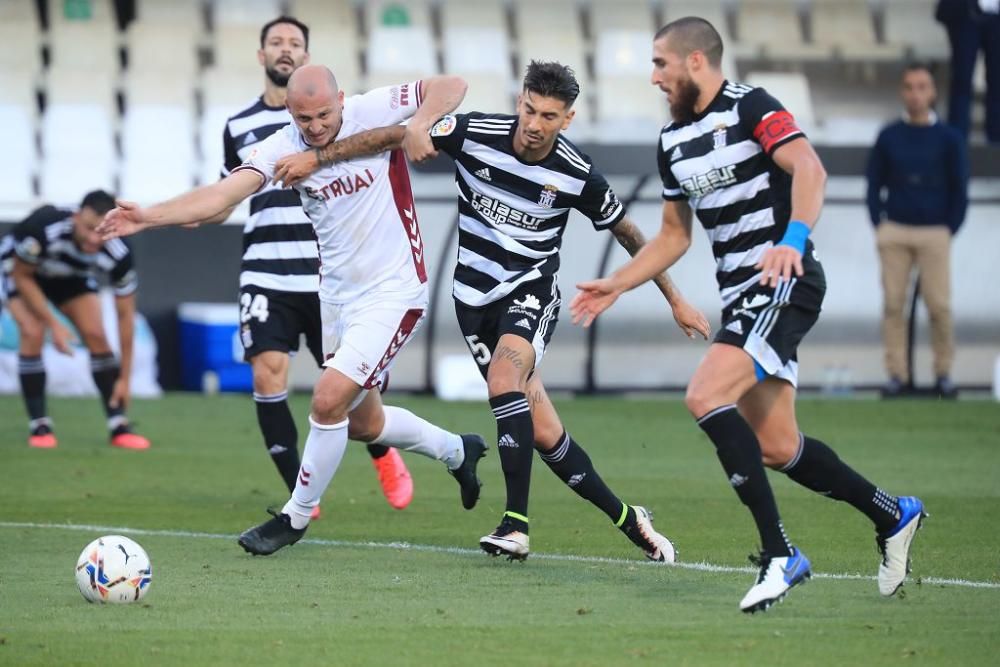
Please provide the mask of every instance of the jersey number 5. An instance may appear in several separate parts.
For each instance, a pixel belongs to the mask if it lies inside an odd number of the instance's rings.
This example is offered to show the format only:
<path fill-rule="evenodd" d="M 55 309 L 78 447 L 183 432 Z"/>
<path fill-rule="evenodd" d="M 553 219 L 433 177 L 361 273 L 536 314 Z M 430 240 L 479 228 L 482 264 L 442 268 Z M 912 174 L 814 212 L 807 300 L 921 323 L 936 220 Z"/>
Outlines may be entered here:
<path fill-rule="evenodd" d="M 257 294 L 241 293 L 240 298 L 241 309 L 240 312 L 240 319 L 241 323 L 245 323 L 254 317 L 262 323 L 266 322 L 269 316 L 267 295 L 261 294 Z"/>
<path fill-rule="evenodd" d="M 465 337 L 468 345 L 476 362 L 480 365 L 485 366 L 489 364 L 491 360 L 491 353 L 487 345 L 479 340 L 477 335 L 470 335 Z"/>

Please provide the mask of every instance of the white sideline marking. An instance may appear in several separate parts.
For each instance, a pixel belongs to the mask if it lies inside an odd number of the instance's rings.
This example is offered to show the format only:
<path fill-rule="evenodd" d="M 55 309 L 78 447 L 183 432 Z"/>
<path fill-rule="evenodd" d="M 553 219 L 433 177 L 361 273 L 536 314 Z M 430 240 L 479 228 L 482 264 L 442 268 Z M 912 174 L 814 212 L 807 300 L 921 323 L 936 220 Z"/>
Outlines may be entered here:
<path fill-rule="evenodd" d="M 234 540 L 238 535 L 170 530 L 159 530 L 97 525 L 17 522 L 0 522 L 0 528 L 18 528 L 68 530 L 113 534 Z M 364 541 L 358 542 L 322 539 L 303 539 L 298 543 L 340 547 L 406 550 L 419 552 L 453 554 L 467 556 L 480 556 L 484 553 L 480 549 L 414 544 L 403 542 L 384 542 Z M 663 565 L 647 561 L 603 557 L 531 552 L 532 560 L 546 560 L 635 566 L 636 565 L 655 567 Z M 672 567 L 696 571 L 719 573 L 755 573 L 756 568 L 727 566 L 700 562 L 677 562 Z M 987 589 L 1000 589 L 1000 583 L 951 578 L 921 577 L 920 581 L 925 584 Z M 876 577 L 868 575 L 845 573 L 813 573 L 812 577 L 821 579 L 874 581 Z"/>

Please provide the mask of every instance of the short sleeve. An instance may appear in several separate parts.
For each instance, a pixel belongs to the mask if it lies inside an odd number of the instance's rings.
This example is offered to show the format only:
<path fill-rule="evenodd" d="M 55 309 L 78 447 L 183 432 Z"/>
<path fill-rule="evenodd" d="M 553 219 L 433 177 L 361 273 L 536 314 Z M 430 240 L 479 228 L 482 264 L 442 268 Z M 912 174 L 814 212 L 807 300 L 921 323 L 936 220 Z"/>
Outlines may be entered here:
<path fill-rule="evenodd" d="M 230 131 L 228 122 L 227 121 L 223 134 L 224 162 L 221 171 L 220 177 L 223 178 L 227 176 L 242 163 L 236 149 L 235 142 Z"/>
<path fill-rule="evenodd" d="M 105 249 L 115 262 L 109 273 L 109 278 L 114 294 L 120 297 L 127 296 L 135 292 L 138 286 L 138 279 L 134 264 L 134 256 L 126 242 L 122 239 L 113 239 L 105 243 Z"/>
<path fill-rule="evenodd" d="M 662 136 L 657 146 L 657 163 L 660 176 L 663 185 L 662 194 L 663 199 L 669 201 L 674 201 L 685 200 L 687 197 L 673 173 L 670 167 L 670 155 L 664 149 Z M 673 152 L 673 147 L 670 152 Z"/>
<path fill-rule="evenodd" d="M 741 127 L 758 142 L 769 157 L 778 147 L 798 138 L 802 138 L 806 136 L 797 125 L 793 116 L 782 106 L 780 102 L 761 88 L 755 88 L 739 100 L 738 111 Z"/>
<path fill-rule="evenodd" d="M 588 177 L 575 208 L 591 220 L 595 229 L 601 230 L 611 228 L 625 216 L 625 206 L 620 202 L 615 193 L 603 175 L 598 172 L 592 170 Z"/>
<path fill-rule="evenodd" d="M 422 102 L 422 84 L 420 80 L 391 86 L 376 88 L 362 95 L 352 96 L 349 100 L 353 120 L 368 129 L 400 124 L 412 117 Z"/>
<path fill-rule="evenodd" d="M 276 162 L 284 157 L 300 151 L 293 145 L 288 134 L 289 125 L 283 130 L 275 132 L 263 141 L 255 145 L 248 156 L 241 164 L 231 171 L 231 173 L 248 170 L 258 174 L 261 178 L 261 184 L 258 191 L 273 179 Z"/>
<path fill-rule="evenodd" d="M 445 152 L 454 159 L 457 159 L 462 148 L 467 130 L 469 117 L 465 114 L 449 114 L 438 120 L 430 129 L 430 137 L 435 148 Z"/>

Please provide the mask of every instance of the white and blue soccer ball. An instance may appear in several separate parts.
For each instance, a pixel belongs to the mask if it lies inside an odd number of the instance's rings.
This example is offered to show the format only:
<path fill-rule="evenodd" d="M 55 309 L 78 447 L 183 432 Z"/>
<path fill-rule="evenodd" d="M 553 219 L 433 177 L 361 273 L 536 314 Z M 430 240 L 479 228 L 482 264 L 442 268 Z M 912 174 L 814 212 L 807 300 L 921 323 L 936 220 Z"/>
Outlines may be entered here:
<path fill-rule="evenodd" d="M 87 601 L 93 603 L 131 603 L 142 599 L 149 589 L 151 581 L 151 563 L 145 550 L 135 541 L 121 535 L 111 535 L 101 537 L 88 544 L 79 557 L 76 567 L 76 579 L 80 592 Z"/>

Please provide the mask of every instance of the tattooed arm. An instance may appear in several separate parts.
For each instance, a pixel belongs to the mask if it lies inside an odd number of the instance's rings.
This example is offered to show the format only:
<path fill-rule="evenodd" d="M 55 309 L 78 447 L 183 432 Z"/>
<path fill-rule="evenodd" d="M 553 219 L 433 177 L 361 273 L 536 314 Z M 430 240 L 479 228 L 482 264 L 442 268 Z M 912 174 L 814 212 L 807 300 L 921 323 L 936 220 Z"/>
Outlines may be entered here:
<path fill-rule="evenodd" d="M 405 126 L 395 125 L 365 131 L 331 143 L 280 159 L 276 164 L 272 183 L 283 183 L 286 188 L 299 184 L 310 175 L 319 169 L 339 162 L 366 155 L 372 155 L 400 148 L 405 134 Z"/>
<path fill-rule="evenodd" d="M 663 272 L 653 277 L 653 281 L 664 296 L 671 307 L 675 319 L 678 325 L 688 337 L 693 338 L 696 331 L 707 339 L 711 331 L 709 323 L 703 314 L 688 303 L 670 278 L 667 272 Z M 619 243 L 633 258 L 647 242 L 642 233 L 638 228 L 628 217 L 624 217 L 612 228 L 612 232 Z"/>

